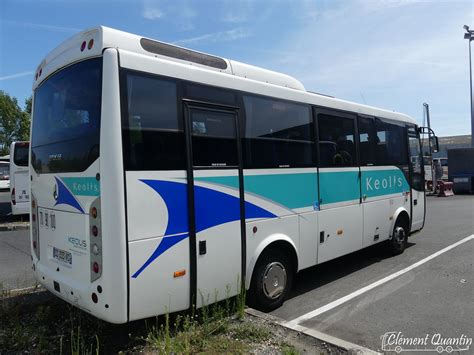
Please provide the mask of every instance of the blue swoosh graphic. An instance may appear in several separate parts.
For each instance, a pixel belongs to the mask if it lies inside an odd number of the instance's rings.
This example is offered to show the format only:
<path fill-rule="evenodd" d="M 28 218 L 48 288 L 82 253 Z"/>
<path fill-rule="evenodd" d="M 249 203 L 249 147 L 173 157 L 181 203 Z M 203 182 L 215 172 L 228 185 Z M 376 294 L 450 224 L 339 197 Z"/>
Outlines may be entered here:
<path fill-rule="evenodd" d="M 165 236 L 152 254 L 143 265 L 131 277 L 136 278 L 143 270 L 167 250 L 189 235 L 188 221 L 187 192 L 187 184 L 177 182 L 157 180 L 139 180 L 149 186 L 163 198 L 168 210 L 168 224 L 165 232 Z M 226 223 L 240 220 L 240 198 L 218 191 L 204 187 L 194 185 L 195 203 L 196 233 Z M 272 218 L 277 216 L 260 207 L 245 201 L 245 212 L 246 218 Z M 181 234 L 166 237 L 171 234 Z"/>
<path fill-rule="evenodd" d="M 79 203 L 76 199 L 64 184 L 59 178 L 55 177 L 55 178 L 57 185 L 58 190 L 57 191 L 57 198 L 55 203 L 55 207 L 57 205 L 64 204 L 68 205 L 78 210 L 82 213 L 84 214 L 84 211 Z"/>

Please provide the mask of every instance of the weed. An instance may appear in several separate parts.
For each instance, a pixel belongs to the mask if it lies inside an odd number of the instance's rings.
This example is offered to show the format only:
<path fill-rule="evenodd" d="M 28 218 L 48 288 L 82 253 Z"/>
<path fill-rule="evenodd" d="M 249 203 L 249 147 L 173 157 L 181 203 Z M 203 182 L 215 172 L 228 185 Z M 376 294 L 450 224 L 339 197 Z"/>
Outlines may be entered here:
<path fill-rule="evenodd" d="M 245 339 L 248 341 L 255 343 L 259 343 L 267 340 L 271 338 L 271 334 L 269 330 L 260 325 L 251 323 L 249 324 L 242 323 L 237 326 L 231 330 L 233 336 L 238 339 Z"/>
<path fill-rule="evenodd" d="M 298 355 L 300 354 L 298 350 L 293 346 L 289 345 L 284 345 L 281 350 L 282 355 Z"/>

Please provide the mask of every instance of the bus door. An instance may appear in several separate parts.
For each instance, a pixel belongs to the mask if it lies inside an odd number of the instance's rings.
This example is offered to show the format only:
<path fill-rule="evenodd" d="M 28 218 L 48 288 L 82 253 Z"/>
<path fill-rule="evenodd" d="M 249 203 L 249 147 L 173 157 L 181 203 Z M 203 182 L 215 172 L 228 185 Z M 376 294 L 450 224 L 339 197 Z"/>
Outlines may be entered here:
<path fill-rule="evenodd" d="M 424 188 L 425 184 L 424 180 L 423 163 L 423 159 L 419 135 L 415 127 L 408 127 L 408 135 L 410 154 L 410 163 L 411 197 L 411 231 L 415 231 L 423 228 L 424 224 L 426 206 L 425 205 L 425 193 Z"/>
<path fill-rule="evenodd" d="M 208 105 L 204 105 L 185 100 L 185 123 L 187 142 L 187 157 L 189 224 L 191 251 L 191 301 L 198 307 L 238 294 L 241 286 L 243 271 L 242 261 L 245 241 L 243 223 L 243 183 L 237 109 Z"/>
<path fill-rule="evenodd" d="M 319 144 L 319 188 L 320 200 L 318 264 L 362 248 L 362 218 L 360 172 L 357 156 L 356 122 L 355 115 L 329 110 L 317 109 Z"/>

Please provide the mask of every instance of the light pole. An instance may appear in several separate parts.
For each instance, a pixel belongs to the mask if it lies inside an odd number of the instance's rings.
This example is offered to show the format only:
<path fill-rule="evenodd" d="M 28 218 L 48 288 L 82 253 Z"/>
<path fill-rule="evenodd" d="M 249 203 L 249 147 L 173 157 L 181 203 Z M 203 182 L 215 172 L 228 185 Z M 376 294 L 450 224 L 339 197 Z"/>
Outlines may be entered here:
<path fill-rule="evenodd" d="M 469 30 L 469 26 L 465 25 L 463 26 L 466 32 L 463 37 L 468 40 L 469 44 L 469 53 L 470 85 L 470 96 L 471 118 L 471 147 L 473 147 L 474 149 L 474 109 L 473 98 L 472 77 L 472 73 L 471 52 L 471 41 L 474 40 L 474 30 Z"/>

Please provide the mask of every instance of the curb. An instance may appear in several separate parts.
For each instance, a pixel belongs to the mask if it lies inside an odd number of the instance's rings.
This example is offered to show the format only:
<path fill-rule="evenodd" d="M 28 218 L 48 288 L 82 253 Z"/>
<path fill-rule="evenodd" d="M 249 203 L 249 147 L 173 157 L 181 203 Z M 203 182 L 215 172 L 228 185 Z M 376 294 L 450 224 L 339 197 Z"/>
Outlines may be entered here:
<path fill-rule="evenodd" d="M 382 355 L 382 353 L 373 350 L 344 340 L 321 332 L 316 330 L 305 327 L 298 324 L 293 324 L 277 317 L 259 311 L 251 308 L 246 308 L 245 312 L 250 315 L 263 319 L 267 321 L 275 323 L 278 325 L 291 330 L 299 332 L 316 339 L 323 343 L 327 343 L 341 349 L 345 350 L 349 354 L 365 354 Z"/>
<path fill-rule="evenodd" d="M 11 231 L 28 230 L 29 228 L 29 223 L 25 224 L 9 224 L 11 223 L 7 224 L 0 225 L 0 231 Z"/>

